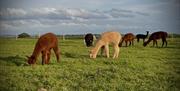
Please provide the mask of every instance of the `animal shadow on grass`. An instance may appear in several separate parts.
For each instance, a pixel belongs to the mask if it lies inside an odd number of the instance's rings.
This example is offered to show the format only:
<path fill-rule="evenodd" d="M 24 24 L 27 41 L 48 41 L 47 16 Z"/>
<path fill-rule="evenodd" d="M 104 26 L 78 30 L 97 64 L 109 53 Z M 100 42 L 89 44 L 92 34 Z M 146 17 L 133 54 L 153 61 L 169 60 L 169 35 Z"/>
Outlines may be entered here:
<path fill-rule="evenodd" d="M 89 58 L 89 56 L 87 55 L 79 55 L 79 54 L 64 52 L 66 53 L 62 54 L 69 58 Z"/>
<path fill-rule="evenodd" d="M 132 46 L 127 46 L 123 45 L 121 47 L 127 48 L 130 47 L 134 47 Z"/>
<path fill-rule="evenodd" d="M 60 53 L 63 55 L 68 58 L 84 58 L 91 59 L 89 56 L 89 54 L 85 54 L 71 53 L 66 52 L 64 53 Z M 100 54 L 96 56 L 99 58 L 107 58 L 105 54 Z"/>
<path fill-rule="evenodd" d="M 7 63 L 7 64 L 4 65 L 10 64 L 8 65 L 15 64 L 16 66 L 20 66 L 25 64 L 25 60 L 27 59 L 21 57 L 17 55 L 16 56 L 12 56 L 4 57 L 0 57 L 0 61 L 3 61 Z"/>
<path fill-rule="evenodd" d="M 152 47 L 154 46 L 150 46 L 150 48 L 176 48 L 178 47 L 170 46 L 164 47 L 160 46 L 156 47 L 158 46 Z"/>

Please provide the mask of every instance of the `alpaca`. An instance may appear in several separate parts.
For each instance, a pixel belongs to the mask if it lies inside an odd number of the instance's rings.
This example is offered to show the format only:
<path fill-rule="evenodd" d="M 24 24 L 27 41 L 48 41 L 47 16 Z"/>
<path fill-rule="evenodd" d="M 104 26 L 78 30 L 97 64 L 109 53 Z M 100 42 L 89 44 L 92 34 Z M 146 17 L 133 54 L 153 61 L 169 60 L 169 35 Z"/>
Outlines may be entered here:
<path fill-rule="evenodd" d="M 89 47 L 93 45 L 93 38 L 94 38 L 93 34 L 89 33 L 87 34 L 86 34 L 84 38 L 85 40 L 86 46 Z"/>
<path fill-rule="evenodd" d="M 143 39 L 143 44 L 145 40 L 146 37 L 147 39 L 149 32 L 150 31 L 145 31 L 148 33 L 146 35 L 142 34 L 138 34 L 136 35 L 137 41 L 138 43 L 139 41 L 139 39 Z"/>
<path fill-rule="evenodd" d="M 143 45 L 144 46 L 145 46 L 151 42 L 153 39 L 153 48 L 156 43 L 156 46 L 158 46 L 157 41 L 158 39 L 162 39 L 162 48 L 164 44 L 164 41 L 166 43 L 166 47 L 167 47 L 167 43 L 166 39 L 168 35 L 168 33 L 167 32 L 159 31 L 157 32 L 155 32 L 151 34 L 148 40 L 149 41 L 144 42 Z"/>
<path fill-rule="evenodd" d="M 123 42 L 125 41 L 126 45 L 127 48 L 127 44 L 129 41 L 129 46 L 131 46 L 131 44 L 134 45 L 134 41 L 135 37 L 134 34 L 130 33 L 128 33 L 124 35 L 121 42 L 119 43 L 119 47 L 121 47 Z"/>
<path fill-rule="evenodd" d="M 38 57 L 41 52 L 42 54 L 42 65 L 44 64 L 48 64 L 50 59 L 51 51 L 52 47 L 56 55 L 57 61 L 58 63 L 59 61 L 59 53 L 60 55 L 58 45 L 58 40 L 55 34 L 51 33 L 47 33 L 43 35 L 38 39 L 38 40 L 36 44 L 33 52 L 31 56 L 29 56 L 31 57 L 27 56 L 28 60 L 28 63 L 31 64 L 35 64 Z"/>
<path fill-rule="evenodd" d="M 105 52 L 108 59 L 109 57 L 109 44 L 112 43 L 114 48 L 114 51 L 113 58 L 118 58 L 119 52 L 119 46 L 118 45 L 121 39 L 121 34 L 118 32 L 113 31 L 110 31 L 102 33 L 101 37 L 100 37 L 95 46 L 95 47 L 90 50 L 90 58 L 96 58 L 98 52 L 100 48 L 106 49 L 105 50 Z"/>

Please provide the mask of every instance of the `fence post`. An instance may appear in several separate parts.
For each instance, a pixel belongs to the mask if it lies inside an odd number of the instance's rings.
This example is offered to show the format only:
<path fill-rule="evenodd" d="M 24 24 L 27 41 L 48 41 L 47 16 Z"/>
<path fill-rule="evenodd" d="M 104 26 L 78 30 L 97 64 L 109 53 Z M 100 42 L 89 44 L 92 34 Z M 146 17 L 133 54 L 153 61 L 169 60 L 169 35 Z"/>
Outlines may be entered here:
<path fill-rule="evenodd" d="M 63 33 L 63 40 L 65 40 L 65 35 Z"/>

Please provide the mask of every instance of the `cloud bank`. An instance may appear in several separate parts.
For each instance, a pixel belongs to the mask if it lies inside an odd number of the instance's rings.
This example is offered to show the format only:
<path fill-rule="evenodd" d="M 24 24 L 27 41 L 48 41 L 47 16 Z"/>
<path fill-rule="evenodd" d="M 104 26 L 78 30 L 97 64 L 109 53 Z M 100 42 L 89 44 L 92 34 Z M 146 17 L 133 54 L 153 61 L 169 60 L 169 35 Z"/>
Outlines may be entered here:
<path fill-rule="evenodd" d="M 91 1 L 78 0 L 72 4 L 71 0 L 52 0 L 54 1 L 46 0 L 28 0 L 30 1 L 22 0 L 13 1 L 11 0 L 1 0 L 4 2 L 0 4 L 0 34 L 12 34 L 24 32 L 33 33 L 37 33 L 54 32 L 60 34 L 65 33 L 63 34 L 85 33 L 89 32 L 96 33 L 100 33 L 108 28 L 117 28 L 121 32 L 125 33 L 130 32 L 136 33 L 138 32 L 151 31 L 151 32 L 160 30 L 172 32 L 178 32 L 180 28 L 180 15 L 179 17 L 180 12 L 178 12 L 180 9 L 180 4 L 179 0 L 120 0 L 105 0 L 89 0 Z M 9 4 L 10 1 L 13 4 Z"/>
<path fill-rule="evenodd" d="M 116 9 L 112 9 L 104 11 L 97 10 L 89 10 L 73 8 L 62 8 L 58 9 L 54 8 L 41 8 L 21 9 L 11 8 L 7 8 L 5 9 L 1 9 L 0 12 L 0 25 L 1 29 L 5 31 L 9 29 L 10 30 L 14 31 L 18 31 L 20 32 L 24 30 L 24 29 L 30 30 L 28 31 L 29 33 L 31 28 L 32 29 L 43 30 L 41 29 L 47 30 L 47 28 L 66 27 L 75 27 L 82 28 L 82 27 L 86 28 L 95 27 L 95 28 L 100 27 L 108 27 L 117 25 L 119 26 L 120 21 L 118 20 L 124 19 L 128 19 L 133 18 L 137 16 L 149 16 L 149 14 L 141 12 L 135 12 L 130 10 Z"/>
<path fill-rule="evenodd" d="M 65 8 L 60 9 L 52 8 L 38 8 L 26 10 L 22 9 L 11 8 L 7 8 L 5 9 L 1 9 L 0 12 L 1 20 L 12 20 L 29 19 L 55 19 L 66 20 L 83 19 L 110 19 L 114 18 L 114 19 L 118 18 L 127 17 L 135 17 L 137 15 L 148 16 L 149 14 L 143 12 L 139 12 L 135 11 L 136 12 L 129 10 L 117 9 L 113 9 L 105 11 L 95 10 L 75 9 Z"/>

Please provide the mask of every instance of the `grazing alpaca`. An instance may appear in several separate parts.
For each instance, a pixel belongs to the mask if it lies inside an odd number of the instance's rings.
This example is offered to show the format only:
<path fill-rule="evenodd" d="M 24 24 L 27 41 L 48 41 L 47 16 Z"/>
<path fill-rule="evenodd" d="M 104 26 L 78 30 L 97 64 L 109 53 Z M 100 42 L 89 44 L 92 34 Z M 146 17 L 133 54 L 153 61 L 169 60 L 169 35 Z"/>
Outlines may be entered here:
<path fill-rule="evenodd" d="M 139 41 L 139 39 L 143 39 L 143 44 L 145 40 L 146 37 L 147 39 L 149 32 L 150 31 L 145 31 L 148 33 L 146 35 L 142 34 L 138 34 L 136 35 L 137 41 L 138 43 Z"/>
<path fill-rule="evenodd" d="M 56 55 L 57 60 L 59 63 L 59 53 L 58 44 L 58 40 L 56 36 L 57 35 L 55 35 L 52 33 L 47 33 L 43 35 L 38 39 L 38 40 L 35 46 L 33 53 L 29 58 L 27 55 L 28 59 L 28 63 L 31 64 L 35 64 L 38 57 L 41 52 L 42 54 L 42 65 L 44 64 L 48 64 L 50 59 L 51 51 L 51 49 L 53 49 Z"/>
<path fill-rule="evenodd" d="M 112 43 L 114 48 L 114 53 L 113 58 L 117 58 L 119 54 L 119 46 L 118 45 L 121 39 L 121 36 L 119 32 L 109 31 L 110 32 L 106 32 L 102 33 L 101 37 L 100 38 L 97 42 L 94 48 L 90 50 L 90 58 L 96 58 L 96 56 L 100 48 L 104 48 L 105 50 L 105 52 L 108 59 L 109 57 L 109 44 Z"/>
<path fill-rule="evenodd" d="M 162 46 L 163 47 L 165 41 L 167 47 L 167 43 L 166 39 L 168 35 L 167 32 L 159 31 L 157 32 L 155 32 L 151 34 L 148 40 L 148 41 L 144 42 L 143 46 L 147 46 L 146 45 L 150 43 L 148 42 L 151 42 L 153 39 L 153 48 L 155 43 L 157 47 L 158 45 L 157 44 L 157 40 L 160 39 L 162 39 L 162 43 L 163 41 Z"/>
<path fill-rule="evenodd" d="M 121 47 L 123 42 L 125 41 L 126 45 L 127 48 L 127 44 L 129 41 L 129 47 L 132 43 L 133 46 L 135 44 L 133 43 L 135 38 L 134 34 L 130 33 L 128 33 L 124 35 L 121 42 L 119 43 L 119 47 Z"/>
<path fill-rule="evenodd" d="M 87 34 L 86 34 L 84 39 L 85 39 L 86 46 L 89 47 L 93 45 L 93 34 L 89 33 Z"/>

